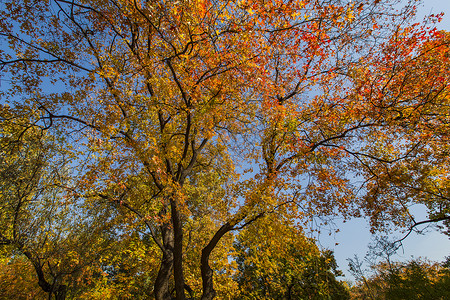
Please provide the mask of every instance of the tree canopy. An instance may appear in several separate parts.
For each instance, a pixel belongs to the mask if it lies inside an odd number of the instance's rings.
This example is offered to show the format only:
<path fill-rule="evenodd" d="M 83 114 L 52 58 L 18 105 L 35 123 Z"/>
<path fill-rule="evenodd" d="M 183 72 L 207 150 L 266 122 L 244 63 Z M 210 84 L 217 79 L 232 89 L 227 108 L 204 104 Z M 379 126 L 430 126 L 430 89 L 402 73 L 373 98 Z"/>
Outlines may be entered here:
<path fill-rule="evenodd" d="M 358 281 L 351 291 L 354 298 L 359 299 L 444 299 L 448 298 L 450 292 L 449 287 L 450 276 L 449 267 L 449 259 L 447 258 L 444 262 L 440 263 L 432 262 L 420 258 L 404 262 L 399 262 L 383 261 L 371 266 L 372 272 L 366 279 L 362 273 L 358 274 L 357 277 L 363 280 Z"/>
<path fill-rule="evenodd" d="M 412 23 L 418 1 L 410 1 L 402 7 L 395 0 L 330 0 L 256 1 L 189 0 L 167 1 L 112 0 L 26 0 L 2 2 L 0 65 L 4 83 L 0 102 L 2 178 L 1 206 L 12 208 L 1 212 L 1 243 L 23 252 L 35 266 L 41 288 L 51 296 L 65 298 L 66 291 L 57 292 L 44 284 L 52 278 L 54 284 L 72 279 L 110 295 L 113 285 L 119 290 L 127 280 L 141 282 L 156 299 L 214 298 L 237 293 L 236 257 L 246 260 L 233 247 L 265 247 L 258 236 L 263 228 L 271 228 L 281 236 L 290 232 L 302 236 L 309 219 L 322 216 L 369 217 L 373 230 L 382 230 L 390 225 L 412 227 L 417 223 L 407 208 L 418 203 L 428 206 L 430 221 L 449 221 L 448 157 L 449 73 L 449 34 L 433 27 L 441 15 L 430 16 L 425 23 Z M 22 219 L 25 226 L 52 223 L 31 237 L 47 241 L 46 232 L 62 237 L 51 245 L 72 250 L 81 269 L 90 264 L 92 284 L 65 267 L 78 265 L 57 258 L 48 274 L 44 273 L 40 246 L 34 257 L 27 256 L 16 231 Z M 308 239 L 301 237 L 294 244 L 272 243 L 267 253 L 281 267 L 285 258 L 300 266 L 303 255 L 286 251 L 287 258 L 272 256 L 298 243 L 314 248 Z M 16 164 L 19 175 L 2 175 L 7 166 Z M 100 253 L 95 264 L 84 260 L 92 251 Z M 40 222 L 34 202 L 47 214 Z M 330 265 L 322 262 L 324 276 L 330 275 Z M 12 189 L 27 198 L 11 198 Z M 290 266 L 281 272 L 303 273 Z M 283 220 L 278 226 L 271 223 L 273 218 Z M 20 178 L 30 178 L 24 185 Z"/>

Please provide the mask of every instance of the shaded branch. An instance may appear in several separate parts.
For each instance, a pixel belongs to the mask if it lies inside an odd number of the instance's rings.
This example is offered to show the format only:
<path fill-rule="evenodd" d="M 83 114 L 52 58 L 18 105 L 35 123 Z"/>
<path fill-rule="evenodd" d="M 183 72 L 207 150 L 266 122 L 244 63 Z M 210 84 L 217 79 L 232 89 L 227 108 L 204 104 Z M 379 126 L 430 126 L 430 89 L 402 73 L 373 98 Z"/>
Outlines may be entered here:
<path fill-rule="evenodd" d="M 399 240 L 395 241 L 394 244 L 396 243 L 400 243 L 408 237 L 416 227 L 424 224 L 442 222 L 440 221 L 450 220 L 450 216 L 445 216 L 443 217 L 442 217 L 434 219 L 430 219 L 418 222 L 414 222 L 414 225 L 413 225 L 409 228 L 407 233 L 404 237 Z"/>

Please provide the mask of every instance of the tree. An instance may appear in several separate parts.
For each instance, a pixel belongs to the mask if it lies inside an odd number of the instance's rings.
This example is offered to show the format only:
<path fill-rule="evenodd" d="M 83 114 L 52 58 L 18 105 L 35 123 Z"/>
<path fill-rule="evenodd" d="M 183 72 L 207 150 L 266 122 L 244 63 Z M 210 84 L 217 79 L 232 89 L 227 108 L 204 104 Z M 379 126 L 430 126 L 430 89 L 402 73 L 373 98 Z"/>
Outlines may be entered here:
<path fill-rule="evenodd" d="M 406 193 L 400 198 L 391 184 L 403 190 L 398 178 L 385 170 L 399 170 L 414 161 L 421 175 L 432 160 L 441 174 L 445 174 L 445 160 L 435 140 L 446 135 L 433 131 L 437 139 L 429 139 L 430 131 L 414 118 L 429 118 L 429 125 L 441 120 L 439 116 L 414 107 L 445 107 L 448 69 L 429 68 L 429 63 L 437 67 L 445 52 L 434 61 L 428 48 L 445 49 L 441 33 L 409 23 L 415 12 L 414 0 L 400 11 L 394 11 L 396 1 L 219 1 L 202 0 L 194 1 L 82 0 L 26 0 L 3 4 L 0 31 L 10 47 L 1 51 L 0 64 L 10 81 L 9 90 L 2 95 L 11 107 L 28 109 L 41 114 L 36 124 L 44 129 L 55 128 L 68 136 L 76 168 L 72 193 L 92 205 L 109 203 L 123 215 L 123 231 L 139 230 L 154 241 L 161 254 L 158 271 L 154 283 L 155 299 L 183 299 L 197 282 L 192 276 L 186 276 L 187 259 L 196 254 L 202 280 L 202 300 L 215 298 L 214 275 L 210 262 L 212 256 L 226 257 L 231 233 L 256 222 L 262 222 L 265 214 L 287 211 L 291 219 L 306 220 L 310 214 L 356 216 L 364 212 L 372 217 L 374 228 L 380 228 L 383 220 L 407 216 L 407 203 L 424 200 L 422 193 Z M 190 245 L 185 238 L 194 223 L 202 229 L 196 238 L 198 245 Z M 205 206 L 194 197 L 206 190 L 215 196 Z M 419 83 L 439 83 L 440 89 L 423 90 Z M 209 175 L 218 186 L 204 181 Z"/>
<path fill-rule="evenodd" d="M 58 197 L 58 190 L 52 188 L 58 185 L 62 177 L 56 170 L 65 165 L 56 159 L 50 162 L 58 144 L 46 139 L 45 135 L 39 129 L 29 125 L 25 117 L 13 114 L 7 105 L 1 111 L 2 121 L 2 129 L 0 137 L 1 149 L 0 156 L 1 160 L 0 177 L 1 185 L 0 204 L 2 209 L 0 221 L 1 223 L 0 244 L 12 246 L 21 254 L 27 257 L 33 265 L 38 276 L 39 286 L 51 295 L 54 293 L 57 299 L 64 298 L 65 288 L 59 281 L 60 274 L 52 274 L 53 281 L 48 282 L 43 270 L 45 268 L 42 261 L 47 262 L 47 256 L 40 253 L 37 249 L 51 247 L 51 243 L 57 238 L 52 233 L 52 227 L 57 226 L 57 210 L 64 210 L 55 204 Z M 45 249 L 43 253 L 53 251 L 50 249 Z M 49 164 L 54 163 L 55 169 Z"/>
<path fill-rule="evenodd" d="M 64 139 L 58 137 L 57 133 L 51 134 L 34 124 L 33 111 L 12 109 L 7 105 L 2 105 L 0 113 L 1 130 L 0 135 L 0 246 L 4 247 L 2 255 L 2 262 L 5 268 L 10 264 L 18 268 L 18 275 L 10 279 L 18 279 L 9 283 L 16 289 L 21 289 L 23 283 L 19 275 L 33 280 L 48 295 L 48 299 L 65 299 L 68 292 L 68 288 L 90 271 L 88 265 L 92 265 L 97 256 L 104 251 L 105 244 L 111 244 L 107 236 L 109 225 L 105 220 L 111 217 L 108 210 L 97 212 L 84 206 L 80 199 L 73 198 L 68 191 L 69 156 L 66 156 Z M 31 266 L 36 276 L 27 274 Z M 31 294 L 40 295 L 32 290 Z M 14 290 L 10 286 L 7 290 Z"/>
<path fill-rule="evenodd" d="M 33 267 L 29 261 L 22 256 L 12 258 L 8 255 L 2 255 L 0 262 L 0 299 L 41 299 L 45 298 L 44 295 L 44 291 L 38 286 Z"/>
<path fill-rule="evenodd" d="M 414 259 L 407 262 L 381 262 L 371 266 L 373 273 L 369 275 L 365 284 L 358 281 L 356 286 L 352 287 L 352 293 L 359 299 L 444 299 L 448 298 L 449 292 L 448 286 L 449 276 L 448 266 L 444 262 L 440 264 L 420 259 Z M 369 287 L 373 292 L 368 292 Z"/>
<path fill-rule="evenodd" d="M 238 270 L 236 274 L 236 279 L 239 284 L 239 293 L 235 293 L 235 299 L 349 299 L 350 295 L 344 283 L 335 278 L 343 274 L 337 269 L 336 262 L 332 251 L 328 250 L 320 251 L 313 240 L 305 238 L 302 232 L 287 220 L 282 220 L 268 216 L 264 223 L 253 224 L 245 229 L 238 237 L 236 247 L 236 259 Z"/>
<path fill-rule="evenodd" d="M 363 198 L 367 213 L 372 216 L 372 224 L 376 227 L 382 225 L 383 220 L 389 219 L 403 226 L 409 227 L 409 233 L 418 226 L 429 223 L 443 222 L 448 225 L 449 218 L 448 209 L 448 140 L 448 67 L 449 61 L 448 54 L 449 36 L 447 32 L 433 30 L 433 38 L 429 39 L 421 35 L 426 30 L 423 26 L 416 36 L 403 37 L 409 35 L 409 28 L 399 32 L 384 45 L 380 54 L 376 57 L 353 77 L 361 97 L 368 99 L 374 104 L 374 114 L 389 121 L 389 126 L 380 129 L 363 148 L 366 152 L 360 155 L 361 161 L 365 166 L 360 174 L 364 177 L 367 193 Z M 416 220 L 406 207 L 420 203 L 426 206 L 429 212 L 429 220 Z M 389 145 L 385 149 L 380 144 Z M 373 84 L 367 85 L 367 80 Z"/>

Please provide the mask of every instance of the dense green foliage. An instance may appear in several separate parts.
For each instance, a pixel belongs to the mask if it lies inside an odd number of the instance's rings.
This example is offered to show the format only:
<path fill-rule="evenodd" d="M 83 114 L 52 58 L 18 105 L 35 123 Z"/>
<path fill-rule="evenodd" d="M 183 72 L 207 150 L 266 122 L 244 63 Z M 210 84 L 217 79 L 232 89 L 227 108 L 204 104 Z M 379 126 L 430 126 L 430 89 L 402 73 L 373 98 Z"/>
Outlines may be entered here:
<path fill-rule="evenodd" d="M 398 262 L 387 263 L 385 262 L 372 266 L 373 273 L 362 281 L 357 282 L 356 286 L 352 287 L 351 291 L 354 299 L 390 299 L 394 300 L 411 299 L 427 299 L 431 300 L 436 299 L 448 299 L 450 296 L 450 268 L 448 257 L 446 261 L 440 264 L 417 259 L 402 263 Z"/>

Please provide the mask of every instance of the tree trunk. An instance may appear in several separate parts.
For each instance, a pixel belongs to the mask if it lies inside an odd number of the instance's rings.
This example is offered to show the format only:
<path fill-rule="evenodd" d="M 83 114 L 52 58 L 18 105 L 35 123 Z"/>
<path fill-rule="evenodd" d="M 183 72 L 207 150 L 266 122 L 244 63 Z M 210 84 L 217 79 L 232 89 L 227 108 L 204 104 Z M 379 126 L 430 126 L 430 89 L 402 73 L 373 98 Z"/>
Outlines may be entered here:
<path fill-rule="evenodd" d="M 214 299 L 216 295 L 216 291 L 214 290 L 213 279 L 213 272 L 209 265 L 209 258 L 212 251 L 223 236 L 225 234 L 233 228 L 229 223 L 226 223 L 218 230 L 208 244 L 203 248 L 201 258 L 201 271 L 203 291 L 202 295 L 201 300 L 210 300 Z"/>
<path fill-rule="evenodd" d="M 38 284 L 44 292 L 49 293 L 51 297 L 52 286 L 48 283 L 46 279 L 41 265 L 38 259 L 35 259 L 31 252 L 27 251 L 23 251 L 20 246 L 20 248 L 19 248 L 22 252 L 29 260 L 32 264 L 34 268 L 38 278 Z"/>
<path fill-rule="evenodd" d="M 286 295 L 287 300 L 292 300 L 292 291 L 294 284 L 295 283 L 292 283 L 288 285 L 287 296 Z"/>
<path fill-rule="evenodd" d="M 155 281 L 154 288 L 155 300 L 170 300 L 171 296 L 169 288 L 170 278 L 172 273 L 173 267 L 173 232 L 168 224 L 163 224 L 161 227 L 162 236 L 164 249 L 157 277 Z"/>
<path fill-rule="evenodd" d="M 57 277 L 54 277 L 54 283 L 50 284 L 45 278 L 42 266 L 40 263 L 39 259 L 35 258 L 32 253 L 28 251 L 24 251 L 21 249 L 22 253 L 29 259 L 33 266 L 36 272 L 38 279 L 38 284 L 44 292 L 48 293 L 48 299 L 51 300 L 53 294 L 56 300 L 65 300 L 67 292 L 67 286 L 63 284 L 57 284 Z"/>
<path fill-rule="evenodd" d="M 173 266 L 173 255 L 171 251 L 164 251 L 157 277 L 155 281 L 154 288 L 155 300 L 170 300 L 171 298 L 169 287 L 170 277 L 172 272 Z"/>
<path fill-rule="evenodd" d="M 58 300 L 65 300 L 67 291 L 67 286 L 65 285 L 59 285 L 55 292 L 55 299 Z"/>
<path fill-rule="evenodd" d="M 171 199 L 171 215 L 174 233 L 174 249 L 173 247 L 174 276 L 176 296 L 176 300 L 185 300 L 185 294 L 184 290 L 185 286 L 183 271 L 183 232 L 181 219 L 180 214 L 177 207 L 177 204 L 174 199 Z"/>

